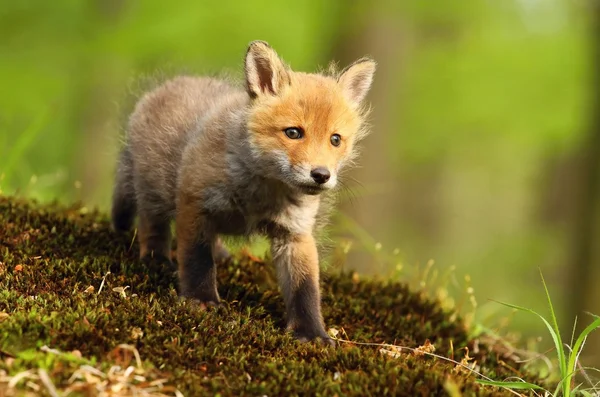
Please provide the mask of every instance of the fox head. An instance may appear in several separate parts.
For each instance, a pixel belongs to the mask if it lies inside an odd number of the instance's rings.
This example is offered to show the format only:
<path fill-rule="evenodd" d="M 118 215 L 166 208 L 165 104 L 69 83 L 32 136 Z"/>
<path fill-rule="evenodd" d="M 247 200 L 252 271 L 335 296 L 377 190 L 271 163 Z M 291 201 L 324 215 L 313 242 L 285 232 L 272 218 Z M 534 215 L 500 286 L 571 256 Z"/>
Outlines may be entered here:
<path fill-rule="evenodd" d="M 314 195 L 337 186 L 339 171 L 353 159 L 355 144 L 365 135 L 364 124 L 365 111 L 362 103 L 371 85 L 376 66 L 373 60 L 364 58 L 355 62 L 340 73 L 322 74 L 311 74 L 292 71 L 266 42 L 254 41 L 249 46 L 245 60 L 245 70 L 247 91 L 251 99 L 248 123 L 249 141 L 253 155 L 267 176 L 282 181 L 295 190 L 308 194 Z"/>

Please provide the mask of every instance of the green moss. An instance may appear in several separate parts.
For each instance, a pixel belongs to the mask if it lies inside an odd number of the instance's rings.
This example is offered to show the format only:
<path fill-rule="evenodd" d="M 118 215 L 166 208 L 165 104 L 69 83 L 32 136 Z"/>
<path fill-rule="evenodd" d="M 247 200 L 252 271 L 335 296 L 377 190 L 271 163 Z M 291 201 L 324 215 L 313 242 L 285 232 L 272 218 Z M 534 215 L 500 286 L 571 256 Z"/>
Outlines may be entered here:
<path fill-rule="evenodd" d="M 465 395 L 509 395 L 508 391 L 477 385 L 473 374 L 456 370 L 454 365 L 431 357 L 417 357 L 407 352 L 396 358 L 381 354 L 379 347 L 344 344 L 334 350 L 314 343 L 300 344 L 284 331 L 284 307 L 270 265 L 242 255 L 219 269 L 219 291 L 225 302 L 223 307 L 205 311 L 177 299 L 174 269 L 145 267 L 137 259 L 137 246 L 132 235 L 120 236 L 110 231 L 106 216 L 77 207 L 42 206 L 19 199 L 0 197 L 0 312 L 8 313 L 0 319 L 0 369 L 9 375 L 31 368 L 45 368 L 58 389 L 67 387 L 72 373 L 84 363 L 105 371 L 116 363 L 126 364 L 116 348 L 121 344 L 133 345 L 140 353 L 147 376 L 153 378 L 164 377 L 185 395 L 324 395 L 393 395 L 422 396 L 441 395 L 459 390 Z M 355 342 L 386 343 L 412 347 L 420 346 L 428 339 L 436 346 L 436 353 L 461 361 L 467 346 L 483 374 L 497 380 L 520 373 L 519 365 L 500 350 L 469 339 L 466 330 L 436 303 L 412 292 L 404 284 L 359 280 L 348 274 L 331 274 L 323 278 L 323 312 L 327 326 L 342 330 Z M 78 351 L 82 355 L 58 355 L 39 350 L 43 345 L 64 352 Z M 8 392 L 7 383 L 0 383 L 0 394 Z"/>

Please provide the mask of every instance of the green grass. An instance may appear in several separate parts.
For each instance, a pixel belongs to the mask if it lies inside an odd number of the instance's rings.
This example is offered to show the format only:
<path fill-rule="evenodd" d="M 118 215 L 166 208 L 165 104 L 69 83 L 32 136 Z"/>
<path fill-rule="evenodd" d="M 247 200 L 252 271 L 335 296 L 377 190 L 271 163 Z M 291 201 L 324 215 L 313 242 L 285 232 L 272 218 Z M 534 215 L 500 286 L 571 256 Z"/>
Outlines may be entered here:
<path fill-rule="evenodd" d="M 478 384 L 476 379 L 505 379 L 513 375 L 544 387 L 542 381 L 527 374 L 513 352 L 483 336 L 473 339 L 459 316 L 401 283 L 359 278 L 356 274 L 331 271 L 323 277 L 323 312 L 327 326 L 338 332 L 339 348 L 330 348 L 316 343 L 300 344 L 284 331 L 284 306 L 270 264 L 241 253 L 219 268 L 219 291 L 225 302 L 223 307 L 203 311 L 178 299 L 174 269 L 144 267 L 137 259 L 137 246 L 132 233 L 122 236 L 110 231 L 106 215 L 76 206 L 39 205 L 23 199 L 0 197 L 0 395 L 96 395 L 101 390 L 112 390 L 114 395 L 132 395 L 134 390 L 156 396 L 161 395 L 301 395 L 498 396 L 518 394 L 508 388 Z"/>
<path fill-rule="evenodd" d="M 576 318 L 570 345 L 564 345 L 559 329 L 554 307 L 545 281 L 540 270 L 540 273 L 548 304 L 550 313 L 550 321 L 540 314 L 530 309 L 512 304 L 499 302 L 505 306 L 532 314 L 541 319 L 551 336 L 553 341 L 558 363 L 558 376 L 559 380 L 554 392 L 546 391 L 547 395 L 569 397 L 576 394 L 588 396 L 598 395 L 598 391 L 593 384 L 591 389 L 582 389 L 583 384 L 579 384 L 574 387 L 574 377 L 577 373 L 586 371 L 579 366 L 578 359 L 586 340 L 590 333 L 600 327 L 600 317 L 592 314 L 593 320 L 575 339 Z M 525 381 L 513 382 L 502 382 L 483 380 L 477 380 L 481 384 L 501 386 L 517 389 L 544 390 L 544 389 L 535 384 L 531 384 Z"/>

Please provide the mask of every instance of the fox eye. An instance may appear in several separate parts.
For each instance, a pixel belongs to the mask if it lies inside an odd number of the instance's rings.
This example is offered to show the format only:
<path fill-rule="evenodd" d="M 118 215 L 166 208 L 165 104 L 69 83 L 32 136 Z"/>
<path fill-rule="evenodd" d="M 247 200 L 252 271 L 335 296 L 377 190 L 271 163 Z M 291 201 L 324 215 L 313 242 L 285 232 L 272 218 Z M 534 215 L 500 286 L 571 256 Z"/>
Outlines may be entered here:
<path fill-rule="evenodd" d="M 340 135 L 338 134 L 333 134 L 330 139 L 332 145 L 337 147 L 338 146 L 341 144 L 341 139 L 342 139 Z"/>
<path fill-rule="evenodd" d="M 284 132 L 288 138 L 293 139 L 300 139 L 302 138 L 304 134 L 302 129 L 297 127 L 296 127 L 285 128 Z"/>

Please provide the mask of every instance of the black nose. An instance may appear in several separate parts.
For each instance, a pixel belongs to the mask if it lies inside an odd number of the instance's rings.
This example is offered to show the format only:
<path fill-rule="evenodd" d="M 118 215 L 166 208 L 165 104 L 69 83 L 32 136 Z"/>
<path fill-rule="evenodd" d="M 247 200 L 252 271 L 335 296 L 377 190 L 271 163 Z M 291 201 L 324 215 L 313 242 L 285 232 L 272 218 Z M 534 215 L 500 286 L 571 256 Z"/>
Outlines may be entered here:
<path fill-rule="evenodd" d="M 323 184 L 327 182 L 330 178 L 331 175 L 328 169 L 324 167 L 317 167 L 311 171 L 311 176 L 315 182 L 319 184 Z"/>

